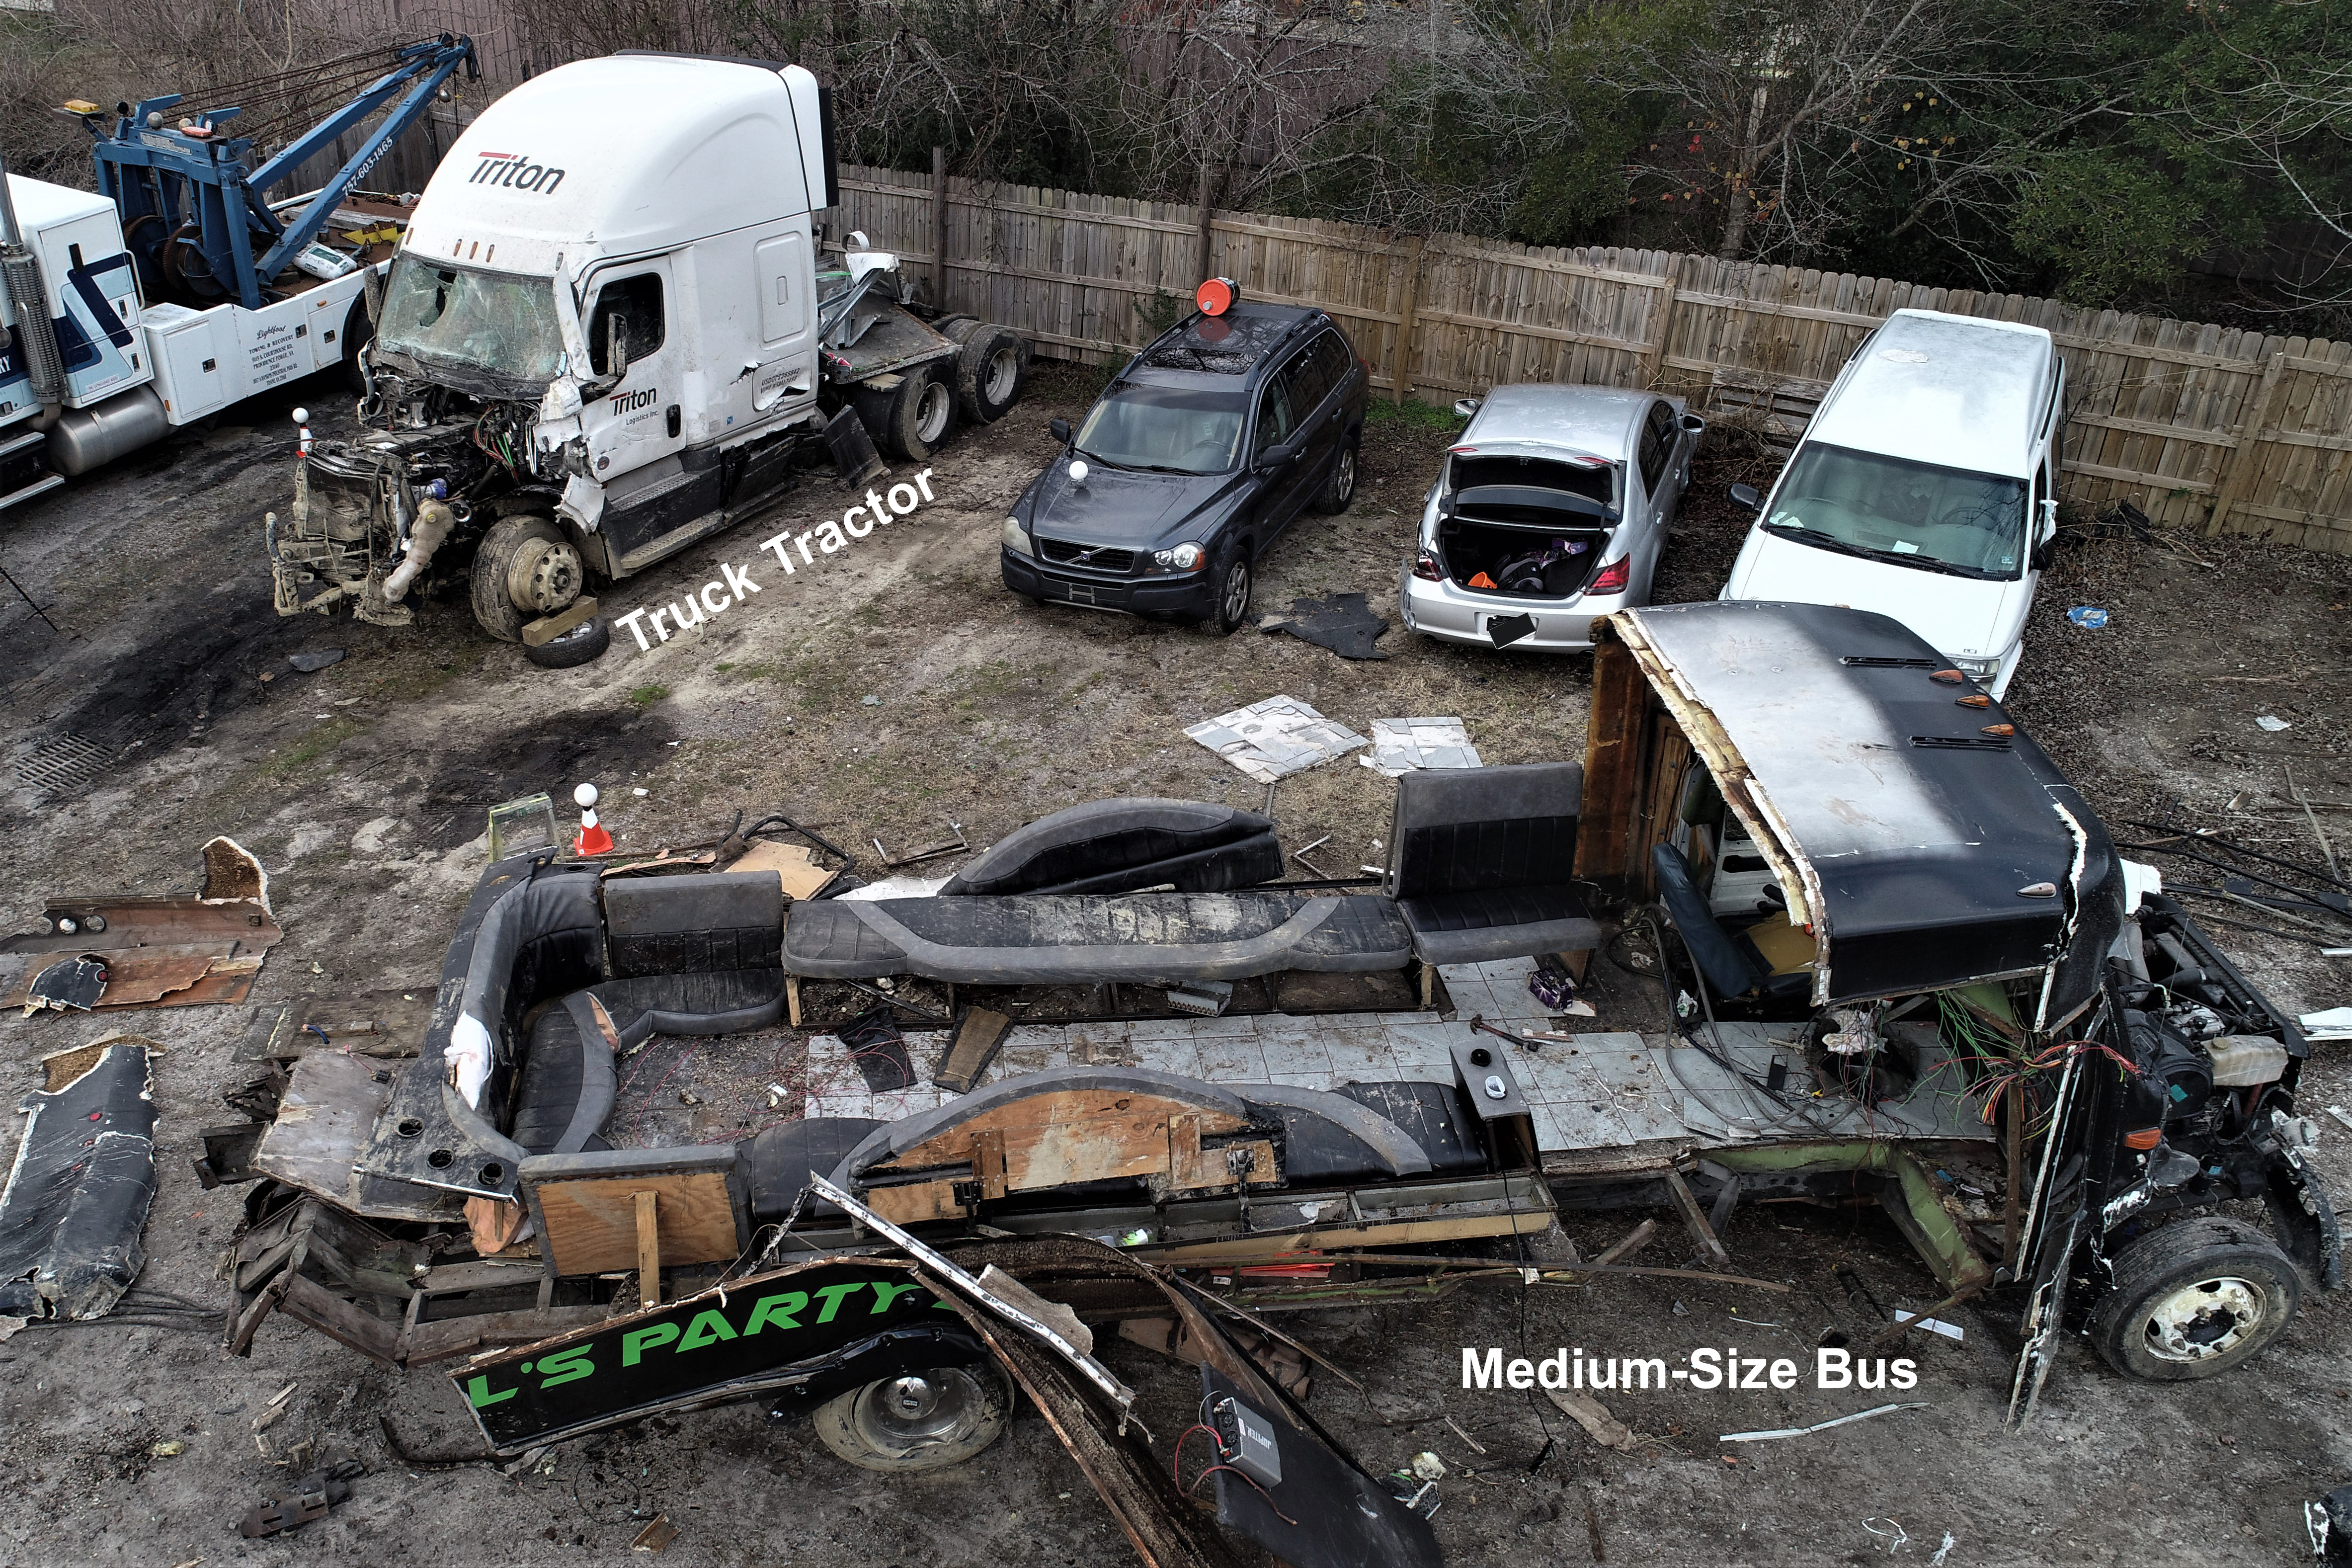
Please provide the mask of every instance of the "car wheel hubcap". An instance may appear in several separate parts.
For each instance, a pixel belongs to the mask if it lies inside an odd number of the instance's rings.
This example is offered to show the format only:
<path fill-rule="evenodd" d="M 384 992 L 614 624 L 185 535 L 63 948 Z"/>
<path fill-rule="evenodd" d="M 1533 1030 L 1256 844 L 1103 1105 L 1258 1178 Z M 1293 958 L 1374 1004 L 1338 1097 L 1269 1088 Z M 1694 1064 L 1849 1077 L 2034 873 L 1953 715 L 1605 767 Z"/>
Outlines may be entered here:
<path fill-rule="evenodd" d="M 2263 1291 L 2254 1283 L 2237 1277 L 2221 1277 L 2184 1285 L 2154 1305 L 2144 1322 L 2143 1334 L 2147 1352 L 2160 1360 L 2176 1363 L 2197 1363 L 2224 1355 L 2257 1333 L 2265 1321 Z"/>
<path fill-rule="evenodd" d="M 1017 381 L 1018 370 L 1018 351 L 1007 348 L 999 350 L 988 360 L 984 395 L 991 405 L 1010 403 Z"/>
<path fill-rule="evenodd" d="M 1238 622 L 1247 605 L 1249 576 L 1246 564 L 1237 562 L 1229 569 L 1223 600 L 1224 618 L 1230 622 Z"/>
<path fill-rule="evenodd" d="M 1337 498 L 1343 502 L 1351 498 L 1355 476 L 1355 455 L 1352 449 L 1343 449 L 1339 459 L 1336 491 Z"/>
<path fill-rule="evenodd" d="M 945 431 L 950 404 L 946 389 L 935 381 L 926 386 L 919 398 L 917 413 L 917 432 L 919 438 L 927 444 L 937 441 Z"/>

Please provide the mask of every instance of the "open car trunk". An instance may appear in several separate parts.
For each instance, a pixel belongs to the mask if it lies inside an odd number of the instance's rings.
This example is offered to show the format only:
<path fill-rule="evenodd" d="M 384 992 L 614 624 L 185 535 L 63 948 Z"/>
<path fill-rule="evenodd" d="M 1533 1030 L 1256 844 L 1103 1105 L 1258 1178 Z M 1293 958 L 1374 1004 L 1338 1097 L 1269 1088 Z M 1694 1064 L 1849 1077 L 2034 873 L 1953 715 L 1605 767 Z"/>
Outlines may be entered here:
<path fill-rule="evenodd" d="M 1570 528 L 1495 523 L 1457 515 L 1441 519 L 1437 532 L 1438 555 L 1451 581 L 1459 586 L 1530 599 L 1567 599 L 1582 593 L 1606 553 L 1611 531 L 1597 524 Z"/>

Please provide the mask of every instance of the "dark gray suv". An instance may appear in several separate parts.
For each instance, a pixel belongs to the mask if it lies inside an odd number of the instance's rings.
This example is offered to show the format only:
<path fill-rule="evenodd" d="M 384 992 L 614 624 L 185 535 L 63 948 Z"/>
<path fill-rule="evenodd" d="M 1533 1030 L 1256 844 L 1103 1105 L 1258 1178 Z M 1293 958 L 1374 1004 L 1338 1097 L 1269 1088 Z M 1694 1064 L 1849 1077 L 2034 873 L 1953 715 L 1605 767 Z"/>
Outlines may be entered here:
<path fill-rule="evenodd" d="M 1194 313 L 1145 348 L 1113 379 L 1076 430 L 1060 419 L 1049 426 L 1067 449 L 1026 487 L 1003 528 L 1002 569 L 1006 586 L 1034 600 L 1202 621 L 1228 634 L 1247 617 L 1257 561 L 1303 509 L 1336 514 L 1352 500 L 1370 374 L 1339 327 L 1319 310 L 1236 302 L 1221 314 Z"/>

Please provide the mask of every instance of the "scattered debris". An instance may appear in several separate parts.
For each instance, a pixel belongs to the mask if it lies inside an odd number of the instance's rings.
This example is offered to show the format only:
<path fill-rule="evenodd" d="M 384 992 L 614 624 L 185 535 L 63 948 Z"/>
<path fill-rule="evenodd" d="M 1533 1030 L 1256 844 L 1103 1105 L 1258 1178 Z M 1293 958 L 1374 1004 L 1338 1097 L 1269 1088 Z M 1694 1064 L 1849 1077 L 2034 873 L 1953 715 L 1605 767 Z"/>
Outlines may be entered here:
<path fill-rule="evenodd" d="M 350 1479 L 362 1473 L 363 1468 L 357 1460 L 344 1460 L 304 1476 L 286 1490 L 272 1495 L 245 1515 L 238 1525 L 239 1534 L 248 1539 L 275 1535 L 325 1517 L 332 1507 L 350 1500 Z"/>
<path fill-rule="evenodd" d="M 1743 1442 L 1774 1440 L 1801 1436 L 1893 1412 L 1929 1406 L 1927 1402 L 1908 1402 L 1884 1405 L 1801 1427 L 1751 1431 L 1720 1436 L 1718 1442 Z"/>
<path fill-rule="evenodd" d="M 1451 716 L 1374 720 L 1371 755 L 1358 758 L 1361 764 L 1390 777 L 1425 768 L 1475 768 L 1483 765 L 1479 753 L 1470 742 L 1464 721 Z"/>
<path fill-rule="evenodd" d="M 1888 1541 L 1885 1550 L 1891 1554 L 1907 1542 L 1909 1537 L 1898 1521 L 1891 1519 L 1881 1520 L 1874 1517 L 1862 1521 L 1863 1528 L 1874 1535 Z M 1890 1528 L 1883 1530 L 1876 1527 L 1882 1522 Z"/>
<path fill-rule="evenodd" d="M 2105 609 L 2085 606 L 2079 606 L 2069 609 L 2066 618 L 2076 626 L 2088 630 L 2105 629 L 2108 622 L 2108 613 Z"/>
<path fill-rule="evenodd" d="M 2327 1113 L 2348 1131 L 2352 1131 L 2352 1113 L 2348 1113 L 2343 1107 L 2331 1105 L 2327 1108 Z"/>
<path fill-rule="evenodd" d="M 288 656 L 288 662 L 296 671 L 306 674 L 317 672 L 341 661 L 346 657 L 346 650 L 339 647 L 321 649 L 298 652 Z"/>
<path fill-rule="evenodd" d="M 956 1022 L 932 1081 L 938 1086 L 958 1095 L 968 1093 L 985 1073 L 1011 1031 L 1012 1022 L 1007 1016 L 981 1007 L 967 1010 Z"/>
<path fill-rule="evenodd" d="M 683 1533 L 678 1528 L 671 1524 L 666 1513 L 658 1515 L 646 1526 L 632 1542 L 632 1551 L 652 1554 L 661 1552 Z"/>
<path fill-rule="evenodd" d="M 952 840 L 944 840 L 895 858 L 885 849 L 878 837 L 872 839 L 877 855 L 887 868 L 896 868 L 936 858 L 967 851 L 970 847 L 961 828 L 961 823 L 950 819 L 949 826 L 954 836 Z"/>
<path fill-rule="evenodd" d="M 1955 1535 L 1948 1531 L 1943 1533 L 1941 1543 L 1928 1561 L 1927 1568 L 1942 1568 L 1957 1542 Z"/>
<path fill-rule="evenodd" d="M 2316 1041 L 2352 1039 L 2352 1006 L 2338 1006 L 2333 1008 L 2299 1015 L 2298 1022 L 2308 1040 Z"/>
<path fill-rule="evenodd" d="M 1390 622 L 1370 612 L 1364 593 L 1341 593 L 1323 599 L 1297 598 L 1288 615 L 1263 617 L 1257 625 L 1266 634 L 1286 633 L 1354 660 L 1382 660 L 1389 656 L 1375 649 L 1374 642 L 1389 629 Z"/>
<path fill-rule="evenodd" d="M 1965 1331 L 1959 1326 L 1930 1317 L 1918 1317 L 1908 1311 L 1897 1309 L 1893 1314 L 1894 1322 L 1912 1324 L 1916 1327 L 1957 1342 L 1965 1342 Z"/>
<path fill-rule="evenodd" d="M 2320 1500 L 2305 1503 L 2305 1524 L 2315 1556 L 2332 1565 L 2352 1563 L 2352 1484 L 2334 1489 Z"/>
<path fill-rule="evenodd" d="M 835 1032 L 859 1068 L 869 1091 L 888 1092 L 910 1087 L 917 1079 L 904 1038 L 893 1020 L 891 1004 L 884 1003 L 868 1008 Z"/>
<path fill-rule="evenodd" d="M 1486 1447 L 1479 1444 L 1450 1416 L 1444 1418 L 1444 1424 L 1451 1429 L 1475 1452 L 1482 1456 L 1487 1455 L 1489 1451 Z"/>
<path fill-rule="evenodd" d="M 47 901 L 42 931 L 0 939 L 0 1007 L 32 1005 L 34 987 L 65 959 L 100 966 L 102 990 L 88 1005 L 102 1008 L 244 1002 L 267 952 L 282 936 L 269 907 L 267 877 L 257 860 L 233 840 L 217 837 L 204 846 L 205 879 L 197 897 L 123 895 Z"/>
<path fill-rule="evenodd" d="M 1220 755 L 1251 778 L 1270 784 L 1286 775 L 1326 763 L 1370 742 L 1363 737 L 1328 720 L 1308 704 L 1289 697 L 1279 695 L 1186 727 L 1183 733 Z"/>
<path fill-rule="evenodd" d="M 26 1017 L 44 1009 L 89 1011 L 98 1004 L 110 977 L 104 960 L 92 953 L 58 961 L 42 969 L 26 988 L 24 1012 Z"/>
<path fill-rule="evenodd" d="M 555 822 L 551 798 L 545 791 L 490 806 L 488 813 L 488 860 L 493 863 L 534 849 L 559 850 L 562 845 Z"/>
<path fill-rule="evenodd" d="M 1433 1452 L 1423 1451 L 1414 1456 L 1410 1464 L 1411 1474 L 1419 1480 L 1432 1482 L 1444 1479 L 1449 1472 L 1441 1457 Z"/>
<path fill-rule="evenodd" d="M 2283 731 L 2292 727 L 2291 722 L 2278 718 L 2273 715 L 2266 713 L 2257 717 L 2255 722 L 2263 730 L 2272 732 Z"/>
<path fill-rule="evenodd" d="M 1551 1402 L 1578 1424 L 1597 1445 L 1622 1452 L 1630 1452 L 1640 1441 L 1636 1435 L 1597 1401 L 1585 1394 L 1567 1390 L 1547 1388 L 1545 1392 Z"/>
<path fill-rule="evenodd" d="M 778 875 L 786 897 L 797 900 L 818 898 L 840 875 L 839 868 L 826 868 L 816 864 L 814 851 L 805 846 L 767 841 L 753 844 L 724 868 L 731 872 L 773 871 Z"/>
<path fill-rule="evenodd" d="M 1163 994 L 1170 1005 L 1183 1013 L 1204 1017 L 1221 1016 L 1230 1005 L 1234 991 L 1232 982 L 1202 980 L 1168 988 Z"/>
<path fill-rule="evenodd" d="M 148 1450 L 152 1457 L 165 1458 L 179 1457 L 185 1452 L 186 1445 L 184 1441 L 173 1439 L 156 1442 Z"/>
<path fill-rule="evenodd" d="M 0 1313 L 32 1319 L 94 1319 L 107 1314 L 130 1287 L 146 1260 L 140 1242 L 156 1184 L 152 1143 L 156 1117 L 145 1041 L 128 1037 L 105 1047 L 76 1078 L 55 1088 L 32 1091 L 20 1104 L 27 1118 L 5 1190 L 0 1190 Z"/>

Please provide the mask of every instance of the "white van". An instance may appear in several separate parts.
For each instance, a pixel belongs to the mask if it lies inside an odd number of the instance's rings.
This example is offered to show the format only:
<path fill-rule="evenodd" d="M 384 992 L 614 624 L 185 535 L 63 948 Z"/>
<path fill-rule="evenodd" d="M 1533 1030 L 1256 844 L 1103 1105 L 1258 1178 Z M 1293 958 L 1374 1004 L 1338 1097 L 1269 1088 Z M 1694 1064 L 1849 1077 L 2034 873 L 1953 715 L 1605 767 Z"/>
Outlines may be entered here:
<path fill-rule="evenodd" d="M 1768 499 L 1745 485 L 1731 488 L 1734 500 L 1759 513 L 1719 597 L 1726 600 L 1812 603 L 1877 611 L 1897 619 L 1999 698 L 2016 670 L 2024 624 L 2054 531 L 2060 433 L 2064 421 L 2064 366 L 2049 331 L 2039 327 L 1903 309 L 1866 337 L 1832 384 Z"/>

